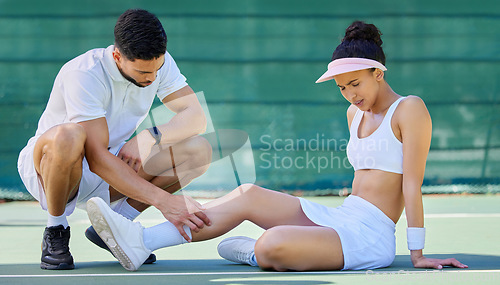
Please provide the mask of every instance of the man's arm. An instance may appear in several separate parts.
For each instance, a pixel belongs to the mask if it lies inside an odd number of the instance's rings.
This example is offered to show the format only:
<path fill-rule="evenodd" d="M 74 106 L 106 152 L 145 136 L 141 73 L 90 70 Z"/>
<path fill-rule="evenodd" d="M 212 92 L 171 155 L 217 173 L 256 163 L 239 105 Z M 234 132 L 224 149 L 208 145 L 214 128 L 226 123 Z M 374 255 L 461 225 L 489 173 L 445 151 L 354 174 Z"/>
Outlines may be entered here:
<path fill-rule="evenodd" d="M 208 221 L 202 212 L 203 208 L 201 205 L 189 197 L 171 195 L 158 187 L 143 179 L 130 167 L 119 158 L 110 153 L 107 149 L 109 138 L 108 128 L 106 120 L 104 117 L 78 123 L 83 126 L 87 135 L 87 139 L 85 145 L 85 154 L 91 171 L 97 174 L 106 182 L 126 196 L 147 204 L 152 205 L 160 210 L 166 218 L 175 225 L 187 240 L 190 240 L 182 228 L 183 225 L 187 225 L 193 230 L 197 230 L 203 226 Z"/>
<path fill-rule="evenodd" d="M 206 131 L 207 121 L 203 109 L 194 92 L 189 86 L 185 86 L 177 91 L 165 97 L 162 101 L 166 107 L 176 113 L 170 121 L 164 124 L 157 126 L 162 135 L 161 140 L 161 145 L 172 145 L 188 138 L 202 133 Z M 129 144 L 123 147 L 117 156 L 124 161 L 137 172 L 148 157 L 154 144 L 156 142 L 148 130 L 143 130 L 129 141 Z"/>
<path fill-rule="evenodd" d="M 164 98 L 162 102 L 169 109 L 176 113 L 176 114 L 169 122 L 158 127 L 161 132 L 166 135 L 162 137 L 162 143 L 171 143 L 180 141 L 195 135 L 201 134 L 206 131 L 207 121 L 203 109 L 194 92 L 189 86 L 186 86 Z"/>

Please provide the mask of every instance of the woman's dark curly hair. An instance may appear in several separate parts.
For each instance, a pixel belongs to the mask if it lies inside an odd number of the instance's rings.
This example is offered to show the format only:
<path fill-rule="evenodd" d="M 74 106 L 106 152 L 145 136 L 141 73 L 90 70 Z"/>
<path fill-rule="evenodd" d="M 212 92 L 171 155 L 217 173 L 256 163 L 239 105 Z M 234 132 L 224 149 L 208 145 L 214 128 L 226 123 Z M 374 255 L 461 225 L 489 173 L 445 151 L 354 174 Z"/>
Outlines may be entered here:
<path fill-rule="evenodd" d="M 382 41 L 381 36 L 382 34 L 376 26 L 372 24 L 367 24 L 361 21 L 354 21 L 346 30 L 345 35 L 340 44 L 333 53 L 332 57 L 332 61 L 336 59 L 353 57 L 364 58 L 375 60 L 385 65 L 385 55 L 382 48 Z"/>

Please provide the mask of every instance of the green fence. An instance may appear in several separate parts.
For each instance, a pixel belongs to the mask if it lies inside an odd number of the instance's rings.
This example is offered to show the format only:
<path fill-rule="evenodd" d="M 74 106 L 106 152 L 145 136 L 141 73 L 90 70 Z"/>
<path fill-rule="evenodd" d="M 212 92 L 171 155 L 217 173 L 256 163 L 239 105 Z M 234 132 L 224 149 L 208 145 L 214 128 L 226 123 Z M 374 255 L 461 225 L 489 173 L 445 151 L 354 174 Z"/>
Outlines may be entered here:
<path fill-rule="evenodd" d="M 433 139 L 427 167 L 425 183 L 438 192 L 450 192 L 464 188 L 438 185 L 474 185 L 473 191 L 496 192 L 500 183 L 500 92 L 498 80 L 500 76 L 500 5 L 498 1 L 433 1 L 429 0 L 389 1 L 259 1 L 63 1 L 7 0 L 0 3 L 0 123 L 3 133 L 0 139 L 0 196 L 22 198 L 25 192 L 16 169 L 17 156 L 29 137 L 33 135 L 59 68 L 68 60 L 92 48 L 105 47 L 113 43 L 113 27 L 118 16 L 126 9 L 137 7 L 148 9 L 160 18 L 168 34 L 168 48 L 193 89 L 204 92 L 214 125 L 217 129 L 241 129 L 249 134 L 253 149 L 258 184 L 271 188 L 295 190 L 338 189 L 349 186 L 354 172 L 345 162 L 345 145 L 348 134 L 345 117 L 347 104 L 333 83 L 313 84 L 324 71 L 334 49 L 342 37 L 344 29 L 354 20 L 359 19 L 376 24 L 382 31 L 387 60 L 387 80 L 396 92 L 403 95 L 414 94 L 424 99 L 433 119 Z M 317 164 L 298 164 L 305 157 Z M 302 141 L 309 145 L 301 148 Z"/>

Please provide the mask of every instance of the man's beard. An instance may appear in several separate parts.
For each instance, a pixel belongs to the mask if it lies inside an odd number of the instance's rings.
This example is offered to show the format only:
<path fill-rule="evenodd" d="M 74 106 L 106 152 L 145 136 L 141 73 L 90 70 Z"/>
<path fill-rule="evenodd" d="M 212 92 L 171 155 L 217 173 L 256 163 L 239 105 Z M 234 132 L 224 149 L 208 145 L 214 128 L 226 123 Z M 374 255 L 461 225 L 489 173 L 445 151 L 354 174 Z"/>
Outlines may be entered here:
<path fill-rule="evenodd" d="M 148 86 L 141 85 L 140 83 L 139 83 L 134 79 L 128 75 L 123 72 L 120 68 L 118 68 L 122 76 L 129 81 L 135 85 L 141 88 L 144 88 Z"/>

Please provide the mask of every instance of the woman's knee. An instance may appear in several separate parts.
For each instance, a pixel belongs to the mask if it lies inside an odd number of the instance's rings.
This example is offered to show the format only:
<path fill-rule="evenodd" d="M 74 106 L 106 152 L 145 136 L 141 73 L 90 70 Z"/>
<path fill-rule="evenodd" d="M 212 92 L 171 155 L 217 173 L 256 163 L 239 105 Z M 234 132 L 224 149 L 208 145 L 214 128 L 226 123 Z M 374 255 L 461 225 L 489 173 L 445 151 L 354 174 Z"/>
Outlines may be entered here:
<path fill-rule="evenodd" d="M 258 203 L 258 199 L 262 199 L 261 191 L 263 188 L 251 183 L 244 183 L 233 190 L 232 193 L 234 195 L 241 196 L 245 196 L 245 201 L 246 199 L 248 205 L 254 205 Z"/>
<path fill-rule="evenodd" d="M 285 226 L 278 226 L 267 230 L 264 233 L 257 241 L 255 248 L 255 253 L 257 261 L 260 267 L 264 269 L 273 269 L 278 271 L 282 271 L 287 270 L 285 265 L 287 258 L 286 230 L 284 230 Z"/>

